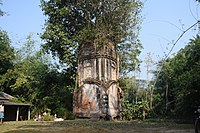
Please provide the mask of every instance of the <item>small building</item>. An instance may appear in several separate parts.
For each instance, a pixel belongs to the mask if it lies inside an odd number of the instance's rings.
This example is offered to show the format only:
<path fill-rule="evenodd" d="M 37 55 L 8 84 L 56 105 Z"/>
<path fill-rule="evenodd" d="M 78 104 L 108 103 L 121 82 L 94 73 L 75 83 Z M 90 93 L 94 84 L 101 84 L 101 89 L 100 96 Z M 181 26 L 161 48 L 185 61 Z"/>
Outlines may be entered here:
<path fill-rule="evenodd" d="M 0 104 L 4 106 L 4 121 L 15 121 L 26 120 L 30 120 L 30 106 L 31 106 L 30 104 L 20 103 L 13 102 L 12 100 L 14 97 L 6 93 L 2 92 L 0 92 Z"/>

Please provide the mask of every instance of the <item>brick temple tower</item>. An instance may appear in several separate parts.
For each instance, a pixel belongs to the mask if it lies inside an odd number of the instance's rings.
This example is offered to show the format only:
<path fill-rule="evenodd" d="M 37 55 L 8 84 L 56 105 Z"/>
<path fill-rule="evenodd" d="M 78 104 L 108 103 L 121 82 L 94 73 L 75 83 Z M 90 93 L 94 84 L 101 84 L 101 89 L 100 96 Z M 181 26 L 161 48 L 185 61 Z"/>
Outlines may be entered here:
<path fill-rule="evenodd" d="M 101 119 L 99 118 L 110 119 L 119 118 L 121 110 L 121 101 L 122 95 L 121 97 L 122 92 L 120 87 L 118 83 L 119 73 L 119 58 L 117 53 L 116 48 L 111 42 L 107 42 L 107 45 L 102 46 L 98 47 L 94 45 L 82 45 L 79 50 L 78 61 L 78 70 L 77 87 L 74 93 L 73 111 L 76 117 L 82 118 Z"/>

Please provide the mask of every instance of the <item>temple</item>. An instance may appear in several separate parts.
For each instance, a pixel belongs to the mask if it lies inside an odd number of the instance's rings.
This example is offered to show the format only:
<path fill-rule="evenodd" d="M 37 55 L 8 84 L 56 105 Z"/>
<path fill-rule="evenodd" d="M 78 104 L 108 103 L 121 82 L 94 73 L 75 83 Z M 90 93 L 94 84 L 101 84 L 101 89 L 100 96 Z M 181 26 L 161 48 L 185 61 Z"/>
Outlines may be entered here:
<path fill-rule="evenodd" d="M 77 88 L 75 89 L 74 96 L 73 111 L 76 117 L 80 118 L 101 119 L 111 119 L 120 118 L 121 106 L 122 91 L 118 84 L 119 72 L 119 57 L 116 51 L 116 47 L 111 42 L 107 42 L 107 45 L 100 46 L 98 47 L 94 45 L 82 45 L 79 50 L 78 61 L 78 67 Z"/>

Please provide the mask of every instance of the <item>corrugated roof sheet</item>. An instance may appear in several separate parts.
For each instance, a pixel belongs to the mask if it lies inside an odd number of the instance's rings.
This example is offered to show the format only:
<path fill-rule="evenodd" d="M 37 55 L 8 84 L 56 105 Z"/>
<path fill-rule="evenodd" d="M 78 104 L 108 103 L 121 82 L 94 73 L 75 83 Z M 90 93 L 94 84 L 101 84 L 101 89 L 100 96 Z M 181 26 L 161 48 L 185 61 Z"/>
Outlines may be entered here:
<path fill-rule="evenodd" d="M 7 100 L 0 100 L 0 103 L 3 103 L 3 105 L 7 105 L 20 106 L 32 106 L 30 104 L 20 103 L 11 102 Z"/>
<path fill-rule="evenodd" d="M 2 99 L 8 100 L 14 98 L 14 97 L 6 93 L 2 92 L 0 92 L 0 101 L 1 99 L 4 100 Z"/>
<path fill-rule="evenodd" d="M 6 93 L 2 92 L 0 92 L 0 104 L 7 105 L 20 106 L 31 106 L 31 104 L 19 103 L 17 103 L 10 101 L 13 97 L 14 99 L 14 97 Z"/>

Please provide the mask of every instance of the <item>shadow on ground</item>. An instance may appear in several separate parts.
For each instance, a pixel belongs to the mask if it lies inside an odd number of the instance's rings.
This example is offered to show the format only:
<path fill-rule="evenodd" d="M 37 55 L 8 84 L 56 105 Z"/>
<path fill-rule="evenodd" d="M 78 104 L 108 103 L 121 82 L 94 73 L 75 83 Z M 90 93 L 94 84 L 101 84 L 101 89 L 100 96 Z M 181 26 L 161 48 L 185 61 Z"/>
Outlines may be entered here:
<path fill-rule="evenodd" d="M 193 126 L 194 125 L 188 124 L 178 124 L 171 122 L 141 122 L 135 121 L 131 122 L 117 121 L 116 122 L 110 121 L 101 121 L 81 120 L 71 120 L 73 121 L 53 122 L 32 122 L 34 121 L 18 122 L 13 123 L 8 122 L 2 125 L 0 125 L 1 131 L 3 131 L 3 133 L 194 133 Z"/>

